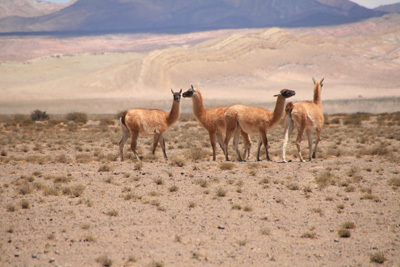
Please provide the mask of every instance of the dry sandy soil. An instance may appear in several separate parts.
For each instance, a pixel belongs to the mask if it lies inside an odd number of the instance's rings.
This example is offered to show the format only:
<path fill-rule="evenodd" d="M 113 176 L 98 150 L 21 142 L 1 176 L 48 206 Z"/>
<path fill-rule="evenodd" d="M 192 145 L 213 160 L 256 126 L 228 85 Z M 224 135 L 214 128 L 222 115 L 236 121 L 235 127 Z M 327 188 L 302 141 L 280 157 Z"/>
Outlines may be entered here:
<path fill-rule="evenodd" d="M 159 147 L 154 157 L 150 152 L 152 139 L 139 138 L 139 151 L 143 156 L 143 162 L 134 161 L 128 144 L 125 149 L 126 162 L 119 162 L 118 144 L 121 134 L 118 124 L 111 118 L 93 118 L 87 123 L 68 122 L 54 117 L 46 123 L 33 123 L 19 115 L 14 118 L 2 117 L 0 137 L 1 146 L 0 169 L 0 265 L 5 266 L 295 266 L 375 266 L 381 260 L 385 266 L 400 266 L 400 174 L 399 160 L 400 138 L 400 113 L 375 115 L 361 114 L 327 116 L 317 160 L 301 163 L 297 161 L 293 136 L 288 148 L 290 163 L 280 163 L 282 128 L 281 124 L 269 133 L 271 161 L 255 162 L 254 150 L 255 138 L 251 159 L 247 162 L 225 162 L 221 149 L 214 163 L 207 133 L 188 115 L 184 116 L 166 134 L 168 161 L 164 161 Z M 303 153 L 307 153 L 306 143 L 303 139 Z M 233 160 L 234 151 L 230 151 Z"/>

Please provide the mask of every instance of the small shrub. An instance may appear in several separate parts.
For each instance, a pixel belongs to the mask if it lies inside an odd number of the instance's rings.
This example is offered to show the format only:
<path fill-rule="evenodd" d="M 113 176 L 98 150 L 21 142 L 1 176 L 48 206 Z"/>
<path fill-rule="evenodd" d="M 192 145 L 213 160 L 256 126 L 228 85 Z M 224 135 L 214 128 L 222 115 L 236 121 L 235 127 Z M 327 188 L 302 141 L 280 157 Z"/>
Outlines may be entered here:
<path fill-rule="evenodd" d="M 114 217 L 118 216 L 119 212 L 116 210 L 111 210 L 107 212 L 106 215 Z"/>
<path fill-rule="evenodd" d="M 339 237 L 346 238 L 350 237 L 351 236 L 351 232 L 347 229 L 339 229 L 338 232 Z"/>
<path fill-rule="evenodd" d="M 190 201 L 188 205 L 189 208 L 195 208 L 197 205 L 195 202 L 191 201 Z"/>
<path fill-rule="evenodd" d="M 316 233 L 314 232 L 305 232 L 307 233 L 303 233 L 301 236 L 301 238 L 305 238 L 314 239 L 316 238 Z"/>
<path fill-rule="evenodd" d="M 249 212 L 253 211 L 253 208 L 251 206 L 247 205 L 246 204 L 243 208 L 244 211 Z"/>
<path fill-rule="evenodd" d="M 191 149 L 188 151 L 188 157 L 190 158 L 194 161 L 202 160 L 208 156 L 208 152 L 202 148 L 200 147 L 196 147 Z"/>
<path fill-rule="evenodd" d="M 312 188 L 310 186 L 306 186 L 303 188 L 303 192 L 307 194 L 307 193 L 311 193 L 312 192 Z"/>
<path fill-rule="evenodd" d="M 313 208 L 311 211 L 315 213 L 317 213 L 321 216 L 323 216 L 323 212 L 321 208 Z"/>
<path fill-rule="evenodd" d="M 112 264 L 112 260 L 110 258 L 109 259 L 107 255 L 103 255 L 101 256 L 100 256 L 96 258 L 96 262 L 103 266 L 111 266 Z"/>
<path fill-rule="evenodd" d="M 371 254 L 370 261 L 373 262 L 381 264 L 385 262 L 384 261 L 387 259 L 384 256 L 384 254 L 380 252 L 377 252 L 372 255 Z"/>
<path fill-rule="evenodd" d="M 388 184 L 395 188 L 396 188 L 400 187 L 400 177 L 394 177 L 388 180 Z"/>
<path fill-rule="evenodd" d="M 162 178 L 155 178 L 154 181 L 157 185 L 163 185 L 164 183 L 164 182 Z"/>
<path fill-rule="evenodd" d="M 150 265 L 152 267 L 164 267 L 164 262 L 162 261 L 156 261 L 154 259 Z"/>
<path fill-rule="evenodd" d="M 81 229 L 87 230 L 90 229 L 90 224 L 86 223 L 85 223 L 81 225 Z"/>
<path fill-rule="evenodd" d="M 321 173 L 316 176 L 315 180 L 319 188 L 322 189 L 330 185 L 334 184 L 334 177 L 331 172 L 330 170 L 327 170 Z"/>
<path fill-rule="evenodd" d="M 266 227 L 264 229 L 263 227 L 260 231 L 261 234 L 264 235 L 270 235 L 270 229 Z"/>
<path fill-rule="evenodd" d="M 87 123 L 88 119 L 88 117 L 86 113 L 76 112 L 71 112 L 73 113 L 69 113 L 66 115 L 66 119 L 69 121 L 72 121 L 76 123 L 83 123 L 83 124 Z"/>
<path fill-rule="evenodd" d="M 47 239 L 51 240 L 55 240 L 56 238 L 55 233 L 51 233 L 47 235 Z"/>
<path fill-rule="evenodd" d="M 73 186 L 72 185 L 71 191 L 71 195 L 75 197 L 80 197 L 83 193 L 85 189 L 85 186 L 81 184 Z"/>
<path fill-rule="evenodd" d="M 355 223 L 353 222 L 348 221 L 344 223 L 343 222 L 342 227 L 344 229 L 354 229 L 355 227 Z"/>
<path fill-rule="evenodd" d="M 216 195 L 219 197 L 225 197 L 227 195 L 227 191 L 221 187 L 219 187 L 216 191 Z"/>
<path fill-rule="evenodd" d="M 58 186 L 52 186 L 50 187 L 44 186 L 43 191 L 44 195 L 47 196 L 58 196 L 60 192 L 60 187 Z"/>
<path fill-rule="evenodd" d="M 42 121 L 49 120 L 49 115 L 44 111 L 38 110 L 34 110 L 31 114 L 31 119 L 34 121 Z"/>
<path fill-rule="evenodd" d="M 178 235 L 175 235 L 174 240 L 174 241 L 179 243 L 182 242 L 182 238 Z"/>
<path fill-rule="evenodd" d="M 245 246 L 247 244 L 247 240 L 245 239 L 241 240 L 239 240 L 236 242 L 240 245 L 238 246 Z"/>
<path fill-rule="evenodd" d="M 169 190 L 171 192 L 177 192 L 179 189 L 179 187 L 175 185 L 174 185 L 170 187 Z"/>
<path fill-rule="evenodd" d="M 83 239 L 84 242 L 96 242 L 97 240 L 98 239 L 94 236 L 90 234 L 86 235 L 85 235 Z"/>
<path fill-rule="evenodd" d="M 16 211 L 16 207 L 14 205 L 10 204 L 8 206 L 7 204 L 6 210 L 9 212 L 15 212 Z"/>
<path fill-rule="evenodd" d="M 173 156 L 175 157 L 170 158 L 170 165 L 173 166 L 183 167 L 185 164 L 185 160 L 179 157 Z"/>
<path fill-rule="evenodd" d="M 208 183 L 207 179 L 198 179 L 194 182 L 204 188 L 208 187 Z"/>
<path fill-rule="evenodd" d="M 103 165 L 99 167 L 98 172 L 111 172 L 112 170 L 112 168 L 108 165 Z"/>
<path fill-rule="evenodd" d="M 299 186 L 297 183 L 288 183 L 286 187 L 290 190 L 299 190 L 300 187 Z"/>
<path fill-rule="evenodd" d="M 223 170 L 231 170 L 236 166 L 232 163 L 228 162 L 223 162 L 219 164 L 220 169 Z"/>
<path fill-rule="evenodd" d="M 30 209 L 31 206 L 28 200 L 22 200 L 21 203 L 21 208 L 24 209 Z"/>
<path fill-rule="evenodd" d="M 242 208 L 240 204 L 233 204 L 232 207 L 232 209 L 237 210 L 241 210 Z"/>
<path fill-rule="evenodd" d="M 143 162 L 142 161 L 138 161 L 140 162 L 135 163 L 134 168 L 134 170 L 138 170 L 138 171 L 142 170 L 143 166 Z"/>

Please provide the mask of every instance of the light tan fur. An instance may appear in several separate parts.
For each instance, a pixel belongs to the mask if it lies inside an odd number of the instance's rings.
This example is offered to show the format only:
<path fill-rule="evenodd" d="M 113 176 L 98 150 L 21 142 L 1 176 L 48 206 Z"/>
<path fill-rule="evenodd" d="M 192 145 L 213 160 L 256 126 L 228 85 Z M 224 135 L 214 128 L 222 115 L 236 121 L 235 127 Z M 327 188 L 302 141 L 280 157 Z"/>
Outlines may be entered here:
<path fill-rule="evenodd" d="M 297 129 L 298 135 L 296 140 L 296 144 L 300 161 L 303 162 L 304 160 L 301 153 L 300 143 L 301 143 L 303 133 L 305 129 L 308 138 L 309 148 L 309 161 L 316 156 L 317 146 L 320 140 L 320 137 L 324 122 L 324 117 L 322 107 L 321 93 L 323 84 L 322 83 L 324 79 L 317 83 L 313 78 L 314 86 L 314 93 L 313 102 L 309 101 L 305 101 L 293 103 L 288 103 L 285 110 L 286 111 L 285 118 L 285 128 L 283 145 L 282 150 L 282 156 L 283 162 L 286 162 L 286 149 L 287 143 L 293 130 L 293 126 Z M 316 132 L 316 141 L 313 153 L 312 152 L 312 141 L 311 132 L 314 128 Z"/>
<path fill-rule="evenodd" d="M 192 84 L 190 89 L 183 93 L 183 98 L 188 97 L 192 98 L 193 106 L 193 112 L 196 119 L 201 125 L 205 129 L 208 131 L 211 145 L 213 152 L 213 160 L 216 161 L 216 140 L 219 144 L 224 153 L 223 134 L 225 134 L 226 128 L 224 117 L 224 113 L 229 106 L 222 106 L 211 108 L 204 108 L 203 99 L 201 94 L 199 90 L 195 89 Z M 248 157 L 250 153 L 251 144 L 251 140 L 247 134 L 243 132 L 242 135 L 245 143 L 244 158 L 246 158 L 246 152 Z"/>
<path fill-rule="evenodd" d="M 234 134 L 234 143 L 238 160 L 243 161 L 238 150 L 238 137 L 239 129 L 248 134 L 259 134 L 259 139 L 257 147 L 257 162 L 259 159 L 261 144 L 263 144 L 266 152 L 266 158 L 270 160 L 268 149 L 267 131 L 274 127 L 280 120 L 284 112 L 285 99 L 296 94 L 293 90 L 283 89 L 278 96 L 275 108 L 273 112 L 261 107 L 254 107 L 242 105 L 235 105 L 228 108 L 225 112 L 224 117 L 226 125 L 226 134 L 224 143 L 226 160 L 229 160 L 227 147 L 233 134 Z"/>
<path fill-rule="evenodd" d="M 163 135 L 164 132 L 179 119 L 180 113 L 180 101 L 182 89 L 179 93 L 175 93 L 171 90 L 173 94 L 174 98 L 171 110 L 168 112 L 157 109 L 147 109 L 139 108 L 128 110 L 122 113 L 120 120 L 121 120 L 122 137 L 119 143 L 121 161 L 123 161 L 123 147 L 130 134 L 131 140 L 131 149 L 138 160 L 142 160 L 136 151 L 137 141 L 139 135 L 146 136 L 154 136 L 152 152 L 154 155 L 158 142 L 162 149 L 165 159 L 168 160 L 165 149 L 165 143 Z"/>

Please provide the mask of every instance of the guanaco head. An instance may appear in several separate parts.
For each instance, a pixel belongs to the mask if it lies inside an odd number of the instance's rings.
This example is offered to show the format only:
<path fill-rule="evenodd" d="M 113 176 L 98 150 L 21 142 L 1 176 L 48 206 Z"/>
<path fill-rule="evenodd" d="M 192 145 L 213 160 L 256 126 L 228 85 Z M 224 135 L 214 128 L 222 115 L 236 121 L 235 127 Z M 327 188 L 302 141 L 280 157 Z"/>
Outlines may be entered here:
<path fill-rule="evenodd" d="M 179 102 L 180 102 L 181 97 L 182 89 L 178 92 L 174 92 L 171 88 L 171 91 L 173 95 L 174 101 Z"/>
<path fill-rule="evenodd" d="M 275 97 L 282 96 L 285 98 L 289 98 L 295 95 L 295 91 L 294 90 L 286 89 L 282 89 L 279 94 L 274 95 Z"/>
<path fill-rule="evenodd" d="M 320 82 L 319 82 L 321 90 L 322 90 L 324 78 L 322 78 Z M 312 78 L 314 84 L 315 86 L 316 82 L 314 78 Z"/>
<path fill-rule="evenodd" d="M 192 88 L 190 88 L 185 92 L 181 95 L 185 98 L 189 98 L 193 96 L 193 95 L 196 91 L 193 86 L 192 84 L 191 87 Z"/>

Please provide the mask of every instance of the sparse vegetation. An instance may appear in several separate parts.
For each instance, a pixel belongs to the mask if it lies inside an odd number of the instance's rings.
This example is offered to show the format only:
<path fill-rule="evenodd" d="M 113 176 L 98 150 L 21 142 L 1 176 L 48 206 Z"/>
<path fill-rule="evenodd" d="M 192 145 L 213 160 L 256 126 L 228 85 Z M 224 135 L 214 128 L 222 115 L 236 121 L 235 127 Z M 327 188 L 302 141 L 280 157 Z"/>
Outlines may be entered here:
<path fill-rule="evenodd" d="M 317 238 L 317 236 L 315 232 L 311 232 L 310 231 L 303 233 L 301 236 L 301 238 L 306 238 L 313 239 Z"/>
<path fill-rule="evenodd" d="M 377 252 L 373 254 L 370 257 L 370 261 L 375 263 L 382 264 L 385 262 L 386 258 L 385 258 L 383 253 L 381 252 Z"/>
<path fill-rule="evenodd" d="M 112 261 L 107 255 L 104 255 L 100 256 L 96 258 L 96 262 L 100 264 L 102 266 L 110 266 L 112 265 Z"/>
<path fill-rule="evenodd" d="M 119 215 L 119 212 L 117 210 L 113 209 L 113 210 L 108 211 L 107 210 L 106 215 L 110 216 L 115 217 Z"/>
<path fill-rule="evenodd" d="M 88 119 L 88 115 L 86 113 L 78 112 L 71 112 L 66 115 L 66 119 L 69 121 L 72 121 L 76 123 L 83 123 L 83 124 L 87 123 Z"/>
<path fill-rule="evenodd" d="M 34 121 L 44 121 L 49 120 L 49 115 L 44 111 L 38 110 L 34 110 L 31 114 L 31 119 Z"/>
<path fill-rule="evenodd" d="M 221 187 L 218 187 L 216 191 L 216 196 L 221 197 L 225 197 L 227 195 L 227 191 Z"/>
<path fill-rule="evenodd" d="M 37 240 L 38 246 L 44 254 L 32 255 L 37 265 L 46 265 L 50 259 L 55 259 L 54 264 L 59 264 L 57 253 L 62 253 L 64 245 L 83 245 L 98 253 L 81 256 L 83 261 L 99 266 L 103 264 L 94 260 L 106 240 L 98 233 L 106 232 L 105 238 L 112 238 L 118 248 L 131 237 L 137 242 L 132 251 L 122 250 L 110 265 L 135 265 L 152 266 L 152 259 L 140 245 L 155 240 L 153 235 L 165 231 L 157 237 L 164 244 L 169 242 L 183 260 L 192 264 L 206 265 L 218 261 L 215 255 L 209 252 L 209 245 L 224 236 L 229 245 L 223 253 L 219 242 L 215 242 L 216 253 L 223 256 L 223 264 L 234 265 L 239 261 L 245 265 L 251 262 L 243 257 L 245 251 L 256 265 L 261 259 L 253 249 L 266 240 L 272 245 L 282 238 L 290 238 L 308 249 L 325 240 L 340 245 L 357 242 L 357 249 L 367 252 L 356 262 L 362 265 L 378 264 L 382 259 L 374 260 L 371 254 L 385 248 L 384 264 L 397 264 L 398 260 L 386 251 L 395 251 L 395 242 L 382 242 L 391 238 L 398 228 L 394 211 L 398 208 L 397 196 L 400 184 L 397 162 L 400 145 L 399 127 L 385 115 L 385 122 L 380 123 L 375 115 L 371 115 L 369 120 L 362 120 L 359 128 L 341 123 L 347 115 L 327 115 L 330 124 L 325 126 L 317 160 L 304 163 L 297 162 L 293 137 L 288 147 L 293 163 L 278 164 L 281 152 L 282 125 L 268 133 L 270 152 L 274 162 L 255 162 L 254 147 L 248 163 L 227 162 L 227 167 L 219 147 L 216 161 L 212 161 L 208 135 L 193 120 L 173 127 L 165 134 L 169 147 L 169 161 L 151 155 L 152 139 L 144 137 L 138 149 L 145 155 L 142 162 L 137 160 L 127 148 L 125 162 L 114 161 L 121 135 L 119 125 L 108 122 L 100 123 L 89 114 L 90 121 L 86 124 L 72 122 L 77 128 L 71 133 L 63 115 L 51 115 L 52 121 L 34 123 L 27 114 L 18 123 L 0 118 L 0 159 L 2 170 L 0 177 L 0 196 L 3 200 L 2 211 L 4 220 L 2 249 L 20 254 L 17 248 L 23 242 L 29 246 L 30 228 L 45 230 Z M 262 260 L 284 263 L 283 259 L 274 259 L 288 247 L 283 245 L 268 255 L 263 255 Z M 2 256 L 1 261 L 19 264 L 24 257 L 12 254 Z M 372 246 L 370 233 L 381 237 Z M 111 257 L 116 256 L 115 251 L 101 251 Z M 340 150 L 338 154 L 330 155 L 327 149 Z M 351 265 L 355 263 L 344 257 L 343 264 Z M 174 157 L 182 161 L 182 168 L 174 162 Z M 165 260 L 165 267 L 171 263 L 170 258 L 159 258 Z M 331 250 L 327 249 L 323 254 L 332 257 Z M 160 246 L 155 242 L 151 244 L 156 250 Z M 189 152 L 194 146 L 201 149 Z M 315 226 L 302 229 L 305 224 Z M 131 234 L 126 235 L 125 229 L 130 229 Z M 353 251 L 353 246 L 348 246 L 349 251 Z M 207 239 L 200 233 L 207 233 Z M 184 252 L 187 246 L 193 246 Z M 31 123 L 25 124 L 24 119 Z"/>
<path fill-rule="evenodd" d="M 219 164 L 220 169 L 223 170 L 232 170 L 235 166 L 235 164 L 233 163 L 227 162 L 223 162 Z"/>
<path fill-rule="evenodd" d="M 338 232 L 339 237 L 346 238 L 350 237 L 351 236 L 351 232 L 347 229 L 339 229 Z"/>

